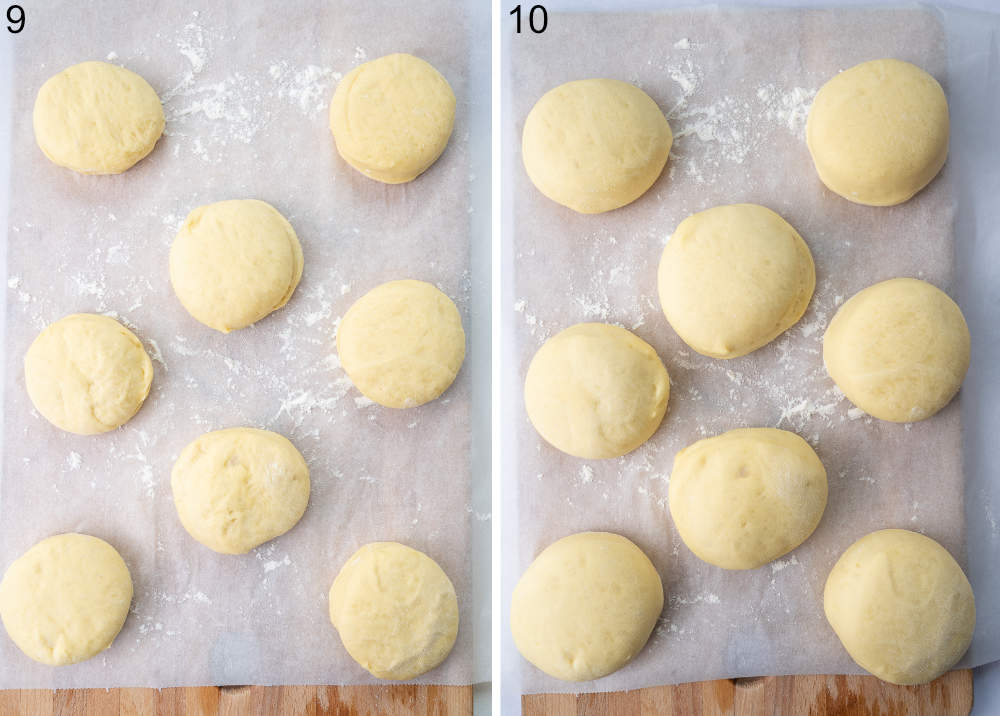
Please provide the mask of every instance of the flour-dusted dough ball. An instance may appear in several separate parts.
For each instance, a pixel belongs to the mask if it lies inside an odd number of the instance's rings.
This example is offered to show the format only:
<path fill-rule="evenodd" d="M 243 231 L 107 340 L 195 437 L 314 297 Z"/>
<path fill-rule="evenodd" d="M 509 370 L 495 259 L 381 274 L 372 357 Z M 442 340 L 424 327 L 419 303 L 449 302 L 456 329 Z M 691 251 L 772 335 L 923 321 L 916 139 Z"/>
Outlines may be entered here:
<path fill-rule="evenodd" d="M 26 655 L 39 662 L 50 665 L 66 665 L 89 659 L 110 646 L 125 622 L 133 595 L 133 586 L 129 570 L 118 552 L 103 540 L 84 534 L 67 533 L 49 537 L 36 544 L 11 564 L 0 583 L 0 616 L 9 636 Z"/>
<path fill-rule="evenodd" d="M 436 667 L 448 656 L 456 640 L 459 623 L 458 601 L 453 584 L 438 564 L 424 553 L 396 542 L 375 542 L 363 546 L 347 561 L 333 582 L 329 596 L 330 618 L 348 652 L 357 663 L 378 678 L 397 680 L 412 679 Z"/>
<path fill-rule="evenodd" d="M 947 100 L 939 83 L 929 74 L 915 65 L 895 59 L 879 59 L 859 64 L 833 77 L 817 93 L 809 113 L 807 124 L 807 143 L 820 179 L 833 192 L 855 203 L 877 206 L 888 206 L 904 202 L 925 187 L 939 172 L 947 158 L 949 139 L 949 114 Z"/>
<path fill-rule="evenodd" d="M 807 539 L 817 527 L 826 506 L 828 489 L 825 469 L 815 452 L 804 439 L 793 433 L 779 429 L 753 428 L 734 430 L 696 442 L 680 451 L 675 458 L 669 484 L 669 509 L 681 538 L 696 556 L 713 565 L 727 569 L 755 569 L 788 553 Z"/>
<path fill-rule="evenodd" d="M 618 457 L 635 449 L 652 436 L 664 418 L 671 386 L 667 371 L 653 347 L 624 328 L 600 323 L 583 323 L 571 326 L 546 341 L 532 359 L 527 372 L 524 391 L 526 410 L 531 423 L 544 439 L 559 450 L 579 458 L 594 459 Z"/>
<path fill-rule="evenodd" d="M 657 104 L 642 90 L 628 83 L 611 79 L 587 79 L 565 83 L 549 91 L 538 100 L 525 120 L 522 138 L 522 159 L 529 178 L 542 194 L 556 202 L 583 214 L 595 214 L 612 210 L 633 202 L 648 190 L 659 176 L 667 161 L 673 138 L 668 122 Z"/>
<path fill-rule="evenodd" d="M 111 318 L 93 314 L 72 314 L 52 323 L 42 331 L 27 350 L 24 363 L 27 391 L 36 409 L 50 422 L 62 430 L 83 435 L 107 432 L 121 426 L 136 414 L 149 393 L 153 374 L 152 363 L 138 338 L 129 330 Z"/>
<path fill-rule="evenodd" d="M 936 541 L 914 532 L 898 529 L 886 529 L 863 536 L 845 551 L 829 574 L 824 591 L 824 608 L 827 619 L 847 651 L 857 664 L 881 679 L 895 684 L 910 685 L 927 683 L 944 674 L 961 658 L 970 645 L 975 625 L 975 601 L 970 583 L 954 558 Z"/>
<path fill-rule="evenodd" d="M 55 164 L 86 174 L 115 174 L 124 172 L 150 153 L 163 131 L 165 124 L 163 108 L 155 91 L 142 77 L 126 69 L 103 62 L 91 61 L 74 65 L 51 77 L 40 88 L 34 105 L 33 120 L 35 137 L 40 149 Z"/>
<path fill-rule="evenodd" d="M 745 355 L 765 345 L 796 323 L 806 310 L 815 288 L 815 268 L 809 248 L 794 228 L 775 212 L 753 203 L 720 206 L 691 215 L 681 222 L 664 248 L 659 265 L 658 288 L 662 308 L 670 325 L 688 346 L 706 356 L 728 359 Z"/>
<path fill-rule="evenodd" d="M 336 88 L 330 107 L 330 126 L 339 154 L 350 165 L 372 179 L 391 184 L 409 182 L 430 167 L 443 152 L 453 130 L 456 100 L 448 80 L 429 63 L 410 54 L 396 53 L 362 64 L 345 75 Z"/>
<path fill-rule="evenodd" d="M 187 216 L 171 247 L 169 260 L 171 285 L 185 309 L 199 322 L 224 333 L 249 326 L 287 303 L 298 284 L 303 270 L 303 256 L 300 243 L 291 225 L 274 207 L 260 200 L 228 200 L 196 208 Z"/>
<path fill-rule="evenodd" d="M 931 417 L 949 403 L 961 386 L 970 362 L 970 334 L 960 308 L 941 290 L 924 281 L 910 278 L 898 278 L 879 283 L 860 291 L 841 306 L 828 326 L 823 343 L 823 359 L 829 375 L 853 404 L 873 417 L 894 422 L 915 422 Z"/>
<path fill-rule="evenodd" d="M 656 569 L 639 547 L 621 535 L 603 532 L 582 532 L 560 539 L 542 551 L 523 574 L 512 595 L 510 622 L 515 643 L 522 656 L 545 673 L 562 680 L 583 681 L 600 678 L 622 668 L 642 650 L 663 609 L 663 586 Z"/>
<path fill-rule="evenodd" d="M 184 448 L 173 467 L 171 481 L 174 502 L 181 522 L 192 537 L 216 552 L 227 554 L 242 554 L 290 530 L 301 518 L 306 508 L 310 492 L 309 470 L 301 454 L 285 437 L 270 431 L 241 427 L 205 433 Z"/>
<path fill-rule="evenodd" d="M 355 386 L 368 398 L 386 407 L 405 408 L 418 406 L 437 398 L 452 384 L 465 358 L 465 337 L 459 312 L 453 301 L 430 283 L 414 280 L 397 280 L 377 286 L 355 302 L 341 320 L 336 337 L 337 348 L 341 365 Z"/>

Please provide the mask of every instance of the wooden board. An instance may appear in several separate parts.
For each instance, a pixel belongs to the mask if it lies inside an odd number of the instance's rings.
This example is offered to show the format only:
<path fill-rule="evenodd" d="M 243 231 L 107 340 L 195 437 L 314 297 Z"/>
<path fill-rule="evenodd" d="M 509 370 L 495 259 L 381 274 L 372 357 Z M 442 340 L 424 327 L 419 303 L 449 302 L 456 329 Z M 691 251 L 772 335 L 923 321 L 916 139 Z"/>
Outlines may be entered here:
<path fill-rule="evenodd" d="M 717 680 L 620 692 L 592 694 L 545 694 L 525 696 L 522 700 L 523 716 L 650 716 L 654 715 L 699 716 L 778 716 L 969 716 L 973 700 L 972 670 L 955 670 L 926 685 L 913 687 L 895 686 L 870 676 L 850 676 L 838 675 L 763 677 L 756 679 Z"/>

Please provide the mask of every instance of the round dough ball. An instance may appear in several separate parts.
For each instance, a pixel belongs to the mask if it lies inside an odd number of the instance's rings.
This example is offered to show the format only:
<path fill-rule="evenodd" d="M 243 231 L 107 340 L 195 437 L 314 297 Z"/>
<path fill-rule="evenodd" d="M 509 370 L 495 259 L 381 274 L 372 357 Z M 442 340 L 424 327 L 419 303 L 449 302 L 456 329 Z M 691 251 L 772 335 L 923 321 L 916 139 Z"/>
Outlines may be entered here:
<path fill-rule="evenodd" d="M 585 459 L 616 458 L 634 450 L 653 435 L 665 415 L 670 389 L 669 375 L 660 358 L 649 344 L 623 328 L 602 323 L 584 323 L 571 326 L 546 341 L 530 362 L 525 381 L 525 405 L 530 422 L 545 440 L 563 452 Z"/>
<path fill-rule="evenodd" d="M 767 344 L 797 322 L 806 310 L 815 288 L 815 268 L 809 248 L 794 228 L 775 212 L 753 203 L 720 206 L 691 215 L 680 223 L 664 248 L 658 269 L 658 286 L 661 305 L 668 322 L 686 344 L 699 353 L 710 357 L 728 359 L 745 355 Z"/>
<path fill-rule="evenodd" d="M 171 283 L 177 296 L 187 311 L 199 322 L 224 333 L 249 326 L 287 303 L 298 284 L 303 271 L 303 256 L 301 246 L 291 225 L 274 207 L 260 200 L 230 200 L 199 207 L 188 215 L 171 247 L 169 261 Z"/>
<path fill-rule="evenodd" d="M 152 363 L 138 338 L 129 330 L 111 318 L 93 314 L 73 314 L 59 320 L 45 328 L 32 343 L 25 356 L 25 376 L 27 391 L 36 409 L 50 422 L 62 430 L 83 435 L 107 432 L 121 426 L 136 414 L 149 393 L 153 374 Z"/>
<path fill-rule="evenodd" d="M 458 310 L 453 301 L 430 283 L 414 280 L 398 280 L 379 285 L 357 300 L 343 317 L 337 331 L 336 342 L 341 365 L 353 383 L 366 397 L 386 407 L 405 408 L 418 406 L 437 398 L 452 384 L 465 358 L 465 335 Z"/>
<path fill-rule="evenodd" d="M 378 678 L 397 680 L 412 679 L 436 667 L 448 656 L 456 640 L 459 622 L 458 602 L 453 584 L 438 564 L 424 553 L 395 542 L 375 542 L 361 547 L 347 562 L 334 580 L 329 596 L 330 618 L 348 652 L 357 663 Z"/>
<path fill-rule="evenodd" d="M 881 679 L 895 684 L 910 685 L 927 683 L 947 672 L 962 656 L 970 645 L 975 625 L 975 604 L 971 585 L 959 565 L 943 547 L 932 539 L 908 530 L 888 529 L 867 534 L 849 547 L 831 570 L 824 591 L 824 609 L 827 619 L 848 652 L 857 664 Z"/>
<path fill-rule="evenodd" d="M 227 554 L 243 554 L 291 529 L 301 518 L 306 508 L 310 492 L 309 470 L 303 457 L 290 441 L 275 432 L 243 427 L 205 433 L 184 448 L 173 467 L 171 481 L 174 502 L 181 522 L 192 537 L 216 552 Z"/>
<path fill-rule="evenodd" d="M 779 429 L 754 428 L 733 430 L 714 437 L 700 440 L 685 448 L 676 455 L 669 483 L 669 504 L 671 515 L 682 539 L 695 555 L 706 562 L 725 569 L 754 569 L 770 562 L 793 550 L 808 538 L 818 525 L 826 505 L 828 488 L 825 469 L 815 452 L 804 439 L 793 433 Z"/>
<path fill-rule="evenodd" d="M 556 202 L 584 214 L 602 213 L 627 205 L 642 196 L 658 178 L 667 161 L 673 138 L 668 122 L 656 103 L 642 90 L 628 83 L 610 79 L 587 79 L 565 83 L 549 91 L 538 100 L 525 120 L 522 138 L 522 157 L 528 176 L 541 193 Z"/>
<path fill-rule="evenodd" d="M 895 59 L 881 59 L 863 63 L 834 76 L 817 93 L 809 113 L 806 130 L 808 147 L 820 179 L 833 192 L 855 203 L 876 206 L 888 206 L 905 202 L 929 183 L 941 169 L 947 157 L 949 138 L 949 114 L 947 100 L 939 83 L 930 75 L 915 65 Z"/>
<path fill-rule="evenodd" d="M 10 637 L 27 656 L 47 665 L 65 665 L 87 660 L 111 646 L 126 620 L 133 594 L 133 585 L 128 568 L 118 552 L 103 540 L 84 534 L 67 533 L 50 537 L 39 542 L 11 564 L 0 583 L 0 617 Z"/>
<path fill-rule="evenodd" d="M 515 643 L 522 656 L 545 673 L 562 680 L 579 681 L 597 679 L 620 669 L 633 659 L 644 646 L 657 622 L 663 607 L 663 587 L 658 573 L 646 555 L 633 543 L 620 535 L 602 532 L 582 532 L 562 538 L 543 550 L 523 574 L 512 595 L 510 622 Z"/>
<path fill-rule="evenodd" d="M 827 372 L 852 403 L 874 417 L 893 422 L 915 422 L 931 417 L 949 403 L 961 386 L 970 362 L 970 334 L 960 308 L 942 291 L 926 282 L 910 278 L 898 278 L 879 283 L 860 291 L 841 306 L 828 326 L 823 343 L 823 357 Z"/>
<path fill-rule="evenodd" d="M 124 172 L 150 153 L 163 131 L 165 124 L 163 108 L 155 91 L 142 77 L 126 69 L 103 62 L 91 61 L 74 65 L 51 77 L 40 88 L 34 105 L 33 122 L 36 142 L 45 155 L 56 164 L 84 174 L 115 174 Z"/>
<path fill-rule="evenodd" d="M 350 165 L 372 179 L 391 184 L 409 182 L 430 167 L 443 152 L 453 129 L 456 100 L 448 81 L 429 63 L 410 54 L 396 53 L 362 64 L 345 75 L 336 88 L 330 107 L 330 126 L 339 154 Z"/>

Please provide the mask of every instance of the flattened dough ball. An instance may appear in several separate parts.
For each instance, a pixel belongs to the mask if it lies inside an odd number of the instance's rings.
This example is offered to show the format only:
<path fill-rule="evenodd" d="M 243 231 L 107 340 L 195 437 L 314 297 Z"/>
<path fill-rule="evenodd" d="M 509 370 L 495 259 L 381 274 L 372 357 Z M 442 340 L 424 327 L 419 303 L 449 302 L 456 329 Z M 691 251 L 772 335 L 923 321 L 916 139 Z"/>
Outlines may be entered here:
<path fill-rule="evenodd" d="M 345 648 L 356 662 L 378 678 L 397 680 L 412 679 L 436 667 L 448 656 L 456 640 L 459 622 L 458 602 L 453 584 L 438 564 L 424 553 L 396 542 L 378 542 L 364 545 L 345 564 L 333 582 L 329 596 L 330 619 L 339 634 Z"/>
<path fill-rule="evenodd" d="M 303 270 L 303 256 L 300 243 L 291 225 L 274 207 L 260 200 L 228 200 L 196 208 L 188 215 L 171 247 L 169 260 L 171 285 L 184 307 L 199 322 L 224 333 L 251 325 L 287 303 L 298 284 Z"/>
<path fill-rule="evenodd" d="M 871 533 L 861 538 L 845 551 L 829 574 L 824 591 L 824 609 L 827 619 L 847 651 L 858 665 L 885 681 L 905 685 L 925 684 L 942 675 L 958 662 L 970 645 L 975 625 L 975 604 L 971 585 L 959 565 L 943 547 L 932 539 L 908 530 L 888 529 Z"/>
<path fill-rule="evenodd" d="M 205 433 L 184 448 L 173 467 L 171 481 L 174 502 L 181 522 L 190 535 L 199 542 L 217 552 L 227 554 L 242 554 L 290 530 L 301 518 L 306 508 L 310 492 L 309 470 L 303 457 L 290 441 L 276 433 L 242 426 Z"/>
<path fill-rule="evenodd" d="M 66 665 L 89 659 L 110 646 L 125 622 L 133 595 L 133 585 L 128 568 L 118 552 L 104 540 L 84 534 L 67 533 L 53 536 L 39 542 L 11 564 L 0 583 L 0 616 L 9 636 L 26 655 L 39 662 L 50 665 Z"/>
<path fill-rule="evenodd" d="M 543 195 L 584 215 L 605 212 L 632 203 L 648 190 L 659 176 L 667 161 L 673 138 L 668 122 L 656 103 L 642 90 L 629 83 L 611 79 L 588 79 L 568 82 L 554 88 L 541 97 L 525 119 L 522 137 L 522 159 L 529 178 Z"/>
<path fill-rule="evenodd" d="M 73 314 L 56 321 L 41 332 L 28 349 L 24 364 L 27 391 L 36 409 L 50 422 L 62 430 L 83 435 L 107 432 L 121 426 L 136 414 L 149 393 L 153 374 L 152 363 L 138 338 L 129 330 L 109 317 L 92 314 Z"/>
<path fill-rule="evenodd" d="M 765 345 L 796 323 L 806 310 L 815 288 L 815 268 L 809 248 L 794 228 L 775 212 L 753 203 L 718 206 L 689 216 L 680 223 L 664 248 L 658 269 L 658 288 L 662 309 L 671 326 L 688 346 L 706 356 L 728 359 L 745 355 Z"/>
<path fill-rule="evenodd" d="M 876 418 L 894 422 L 915 422 L 931 417 L 949 403 L 959 389 L 969 366 L 971 348 L 969 331 L 959 306 L 942 291 L 925 281 L 909 278 L 896 278 L 863 289 L 843 304 L 832 319 L 824 336 L 823 357 L 829 375 L 853 404 Z"/>
<path fill-rule="evenodd" d="M 602 323 L 582 323 L 567 328 L 545 342 L 530 362 L 525 381 L 525 405 L 530 422 L 545 440 L 563 452 L 586 460 L 618 457 L 632 451 L 652 436 L 664 417 L 669 397 L 670 383 L 667 371 L 654 349 L 649 344 L 623 328 Z"/>
<path fill-rule="evenodd" d="M 947 157 L 949 140 L 949 111 L 946 97 L 939 83 L 929 74 L 915 65 L 895 59 L 879 59 L 859 64 L 833 77 L 817 93 L 809 113 L 806 130 L 808 147 L 820 179 L 830 190 L 852 202 L 875 206 L 888 206 L 905 202 L 929 183 L 941 169 Z"/>
<path fill-rule="evenodd" d="M 414 280 L 398 280 L 379 285 L 357 300 L 343 317 L 337 331 L 336 342 L 341 365 L 355 386 L 368 398 L 386 407 L 405 408 L 418 406 L 437 398 L 452 384 L 465 358 L 465 337 L 459 312 L 453 301 L 430 283 Z"/>
<path fill-rule="evenodd" d="M 150 153 L 163 131 L 165 124 L 163 108 L 155 91 L 142 77 L 126 69 L 103 62 L 91 61 L 74 65 L 51 77 L 40 88 L 34 105 L 33 122 L 36 142 L 45 155 L 56 164 L 84 174 L 115 174 L 124 172 Z"/>
<path fill-rule="evenodd" d="M 826 506 L 828 487 L 825 469 L 815 452 L 804 439 L 793 433 L 779 429 L 754 428 L 734 430 L 696 442 L 680 451 L 675 458 L 669 485 L 669 504 L 671 515 L 683 541 L 701 560 L 726 569 L 754 569 L 770 562 L 793 550 L 808 538 L 817 527 Z"/>
<path fill-rule="evenodd" d="M 642 650 L 663 609 L 663 587 L 658 573 L 646 555 L 631 541 L 619 535 L 605 532 L 582 532 L 560 539 L 542 551 L 523 574 L 512 595 L 510 622 L 515 643 L 522 656 L 545 673 L 562 680 L 583 681 L 600 678 L 625 666 Z"/>
<path fill-rule="evenodd" d="M 410 54 L 396 53 L 359 65 L 342 78 L 336 89 L 330 105 L 330 126 L 339 154 L 350 165 L 372 179 L 391 184 L 409 182 L 430 167 L 443 152 L 453 129 L 456 100 L 448 80 L 429 63 Z"/>

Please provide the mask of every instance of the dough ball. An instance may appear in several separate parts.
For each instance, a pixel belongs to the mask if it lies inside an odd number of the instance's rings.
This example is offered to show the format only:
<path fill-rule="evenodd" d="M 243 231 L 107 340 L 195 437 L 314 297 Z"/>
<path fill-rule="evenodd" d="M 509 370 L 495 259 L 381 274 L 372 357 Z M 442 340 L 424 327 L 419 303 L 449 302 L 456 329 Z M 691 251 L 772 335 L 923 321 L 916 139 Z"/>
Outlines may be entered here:
<path fill-rule="evenodd" d="M 126 69 L 103 62 L 90 61 L 74 65 L 51 77 L 40 88 L 34 105 L 33 120 L 35 137 L 39 147 L 53 163 L 84 174 L 115 174 L 124 172 L 150 153 L 163 131 L 165 124 L 163 108 L 155 91 L 142 77 Z"/>
<path fill-rule="evenodd" d="M 303 270 L 303 254 L 295 232 L 287 220 L 268 203 L 257 200 L 230 200 L 199 207 L 189 214 L 171 246 L 169 262 L 171 283 L 184 308 L 199 322 L 224 333 L 251 325 L 287 303 L 298 284 Z"/>
<path fill-rule="evenodd" d="M 767 344 L 796 323 L 806 310 L 815 288 L 815 268 L 809 248 L 794 228 L 775 212 L 753 203 L 720 206 L 691 215 L 679 224 L 663 250 L 658 271 L 658 286 L 661 305 L 668 322 L 686 344 L 699 353 L 711 357 L 728 359 L 745 355 Z"/>
<path fill-rule="evenodd" d="M 216 552 L 227 554 L 242 554 L 290 530 L 301 518 L 306 508 L 310 492 L 309 470 L 303 457 L 290 441 L 275 432 L 243 427 L 205 433 L 184 448 L 173 467 L 171 481 L 174 502 L 181 522 L 192 537 Z"/>
<path fill-rule="evenodd" d="M 448 656 L 456 640 L 459 622 L 458 602 L 453 584 L 438 564 L 424 553 L 395 542 L 374 542 L 361 547 L 347 562 L 334 580 L 329 597 L 330 618 L 348 652 L 357 663 L 378 678 L 397 680 L 412 679 L 436 667 Z"/>
<path fill-rule="evenodd" d="M 587 79 L 565 83 L 549 91 L 538 100 L 525 120 L 522 138 L 522 157 L 528 176 L 541 193 L 556 202 L 583 214 L 595 214 L 615 209 L 635 201 L 651 187 L 666 164 L 673 138 L 668 122 L 656 103 L 642 90 L 628 83 L 610 79 Z"/>
<path fill-rule="evenodd" d="M 89 659 L 110 646 L 125 622 L 133 595 L 133 585 L 128 568 L 118 552 L 105 541 L 89 535 L 69 533 L 50 537 L 39 542 L 11 564 L 0 583 L 0 616 L 11 639 L 30 658 L 47 665 L 66 665 Z"/>
<path fill-rule="evenodd" d="M 793 550 L 808 538 L 818 525 L 826 505 L 828 487 L 824 466 L 808 443 L 796 434 L 779 429 L 753 428 L 734 430 L 696 442 L 680 451 L 675 458 L 669 484 L 669 504 L 671 515 L 683 541 L 701 560 L 725 569 L 754 569 L 770 562 Z"/>
<path fill-rule="evenodd" d="M 841 306 L 828 326 L 823 343 L 823 357 L 827 372 L 852 403 L 874 417 L 893 422 L 912 422 L 929 418 L 943 408 L 959 390 L 970 362 L 970 335 L 961 310 L 944 292 L 926 282 L 910 278 L 898 278 L 879 283 L 860 291 Z"/>
<path fill-rule="evenodd" d="M 963 655 L 970 645 L 975 625 L 975 604 L 971 586 L 959 565 L 943 547 L 928 537 L 907 530 L 887 529 L 868 534 L 849 547 L 835 564 L 827 580 L 824 593 L 824 608 L 827 619 L 848 652 L 857 664 L 881 679 L 895 684 L 910 685 L 927 683 L 947 672 Z"/>
<path fill-rule="evenodd" d="M 579 458 L 594 459 L 618 457 L 635 449 L 652 436 L 665 415 L 671 385 L 667 371 L 654 349 L 644 341 L 623 328 L 599 323 L 583 323 L 571 326 L 546 341 L 530 362 L 525 381 L 525 405 L 530 422 L 544 439 L 559 450 Z"/>
<path fill-rule="evenodd" d="M 840 73 L 828 81 L 818 92 L 811 107 L 807 123 L 807 144 L 820 179 L 833 192 L 855 203 L 877 206 L 895 205 L 906 201 L 923 188 L 937 175 L 946 160 L 949 138 L 949 113 L 946 97 L 940 85 L 932 76 L 913 64 L 893 59 L 881 59 L 863 63 Z"/>
<path fill-rule="evenodd" d="M 596 679 L 616 671 L 633 659 L 644 646 L 657 622 L 663 607 L 663 589 L 659 575 L 646 555 L 633 543 L 620 535 L 602 532 L 582 532 L 562 538 L 543 550 L 523 574 L 512 595 L 510 622 L 515 643 L 522 656 L 545 673 L 562 680 L 581 681 Z"/>
<path fill-rule="evenodd" d="M 414 280 L 398 280 L 379 285 L 356 301 L 341 320 L 336 339 L 341 365 L 355 386 L 368 398 L 386 407 L 405 408 L 418 406 L 437 398 L 452 384 L 465 358 L 465 336 L 458 310 L 453 301 L 430 283 Z"/>
<path fill-rule="evenodd" d="M 73 314 L 59 320 L 45 328 L 32 343 L 25 356 L 25 376 L 27 391 L 36 409 L 50 422 L 62 430 L 83 435 L 107 432 L 121 426 L 136 414 L 149 393 L 153 374 L 152 363 L 138 338 L 129 330 L 111 318 L 92 314 Z"/>
<path fill-rule="evenodd" d="M 396 53 L 363 64 L 353 69 L 339 82 L 330 105 L 330 126 L 339 154 L 350 165 L 372 179 L 391 184 L 409 182 L 430 167 L 443 152 L 453 129 L 456 100 L 448 81 L 429 63 L 410 54 Z"/>

